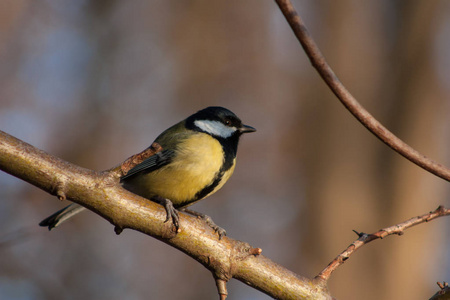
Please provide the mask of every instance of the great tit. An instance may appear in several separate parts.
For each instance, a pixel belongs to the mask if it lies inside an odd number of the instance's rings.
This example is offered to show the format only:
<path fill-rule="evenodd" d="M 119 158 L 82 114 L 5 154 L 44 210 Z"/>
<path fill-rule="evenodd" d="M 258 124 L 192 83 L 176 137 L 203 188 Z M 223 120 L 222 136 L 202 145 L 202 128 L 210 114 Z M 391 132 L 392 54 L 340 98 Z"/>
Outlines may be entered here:
<path fill-rule="evenodd" d="M 222 107 L 212 106 L 201 110 L 169 128 L 159 135 L 155 141 L 162 147 L 162 151 L 148 158 L 133 168 L 119 180 L 124 188 L 136 194 L 161 204 L 165 207 L 167 214 L 166 222 L 171 219 L 177 230 L 179 226 L 177 209 L 205 218 L 209 225 L 219 232 L 219 237 L 225 234 L 224 230 L 214 224 L 208 216 L 188 210 L 186 207 L 209 196 L 219 190 L 231 176 L 234 170 L 239 139 L 242 134 L 257 131 L 253 127 L 242 124 L 241 120 L 231 111 Z M 39 225 L 52 229 L 84 208 L 76 204 L 72 204 L 42 221 Z"/>

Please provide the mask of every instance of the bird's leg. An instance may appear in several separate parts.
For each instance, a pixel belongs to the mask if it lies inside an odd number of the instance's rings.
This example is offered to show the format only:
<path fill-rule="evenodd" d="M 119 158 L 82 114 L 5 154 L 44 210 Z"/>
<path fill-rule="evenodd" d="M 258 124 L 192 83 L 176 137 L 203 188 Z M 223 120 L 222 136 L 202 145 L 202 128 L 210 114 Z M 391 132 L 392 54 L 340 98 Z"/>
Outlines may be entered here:
<path fill-rule="evenodd" d="M 226 230 L 225 230 L 214 223 L 214 222 L 211 217 L 202 213 L 197 212 L 186 208 L 180 208 L 179 210 L 187 213 L 200 218 L 204 220 L 208 226 L 210 226 L 219 236 L 219 240 L 223 237 L 221 236 L 226 236 Z"/>
<path fill-rule="evenodd" d="M 179 227 L 179 217 L 178 212 L 174 207 L 172 202 L 168 199 L 158 196 L 154 196 L 151 200 L 162 205 L 165 208 L 166 212 L 166 218 L 165 223 L 171 219 L 172 219 L 172 222 L 175 227 L 175 228 L 178 233 Z"/>

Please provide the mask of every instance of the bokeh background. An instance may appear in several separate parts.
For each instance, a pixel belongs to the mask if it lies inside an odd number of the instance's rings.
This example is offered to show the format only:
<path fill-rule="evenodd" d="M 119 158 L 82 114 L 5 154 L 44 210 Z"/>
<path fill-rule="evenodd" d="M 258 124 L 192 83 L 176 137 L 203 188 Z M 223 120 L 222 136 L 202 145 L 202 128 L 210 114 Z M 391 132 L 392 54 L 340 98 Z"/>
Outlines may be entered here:
<path fill-rule="evenodd" d="M 313 277 L 357 237 L 351 230 L 372 232 L 434 209 L 441 204 L 450 205 L 448 183 L 410 163 L 389 149 L 366 130 L 343 108 L 314 71 L 274 1 L 247 0 L 207 1 L 167 1 L 5 0 L 0 2 L 0 129 L 50 153 L 86 168 L 105 170 L 147 147 L 161 131 L 196 111 L 210 105 L 222 105 L 232 110 L 259 131 L 242 137 L 235 174 L 222 190 L 207 200 L 196 204 L 193 209 L 209 214 L 232 237 L 262 248 L 263 254 L 302 276 Z M 37 226 L 40 220 L 67 204 L 7 174 L 0 171 L 0 299 L 217 299 L 216 287 L 209 272 L 189 257 L 150 237 L 127 229 L 118 237 L 108 222 L 88 211 L 51 232 Z M 329 62 L 344 83 L 366 108 L 388 128 L 419 151 L 449 167 L 450 159 L 450 1 L 363 1 L 301 0 L 294 3 Z M 401 237 L 390 237 L 364 247 L 333 275 L 330 284 L 331 294 L 339 299 L 429 299 L 437 290 L 436 281 L 450 280 L 450 221 L 447 217 L 409 230 Z M 229 284 L 229 299 L 270 299 L 265 295 L 233 279 Z"/>

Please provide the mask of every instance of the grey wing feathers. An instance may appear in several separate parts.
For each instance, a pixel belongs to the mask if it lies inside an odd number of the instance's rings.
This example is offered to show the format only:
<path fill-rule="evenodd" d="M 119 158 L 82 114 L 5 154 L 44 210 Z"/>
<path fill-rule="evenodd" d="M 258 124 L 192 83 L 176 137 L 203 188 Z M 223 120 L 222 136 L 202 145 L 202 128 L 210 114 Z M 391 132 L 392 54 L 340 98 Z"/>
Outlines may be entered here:
<path fill-rule="evenodd" d="M 175 153 L 174 150 L 171 150 L 167 149 L 169 150 L 164 150 L 148 158 L 133 168 L 125 175 L 121 177 L 121 181 L 130 177 L 142 171 L 149 172 L 156 170 L 167 164 L 171 162 L 173 157 Z"/>
<path fill-rule="evenodd" d="M 39 223 L 39 225 L 44 227 L 48 227 L 49 230 L 56 227 L 62 223 L 66 220 L 70 218 L 74 215 L 84 210 L 85 208 L 75 203 L 73 203 L 56 212 Z"/>

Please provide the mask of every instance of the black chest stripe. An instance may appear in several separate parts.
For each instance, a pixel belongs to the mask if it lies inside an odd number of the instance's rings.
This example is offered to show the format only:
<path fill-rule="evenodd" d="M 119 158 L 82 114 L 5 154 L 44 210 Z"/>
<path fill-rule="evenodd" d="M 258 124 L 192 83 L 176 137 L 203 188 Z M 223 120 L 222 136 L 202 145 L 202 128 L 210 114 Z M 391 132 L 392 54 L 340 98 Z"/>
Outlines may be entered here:
<path fill-rule="evenodd" d="M 219 171 L 215 177 L 214 181 L 196 193 L 193 199 L 191 199 L 183 203 L 180 207 L 187 205 L 202 199 L 215 190 L 221 181 L 226 171 L 228 171 L 233 165 L 234 160 L 236 156 L 237 145 L 237 141 L 232 140 L 230 144 L 230 140 L 218 139 L 222 146 L 223 150 L 225 154 L 223 164 Z"/>
<path fill-rule="evenodd" d="M 199 200 L 205 197 L 209 194 L 214 191 L 214 190 L 218 185 L 220 183 L 225 172 L 225 170 L 220 170 L 215 179 L 212 183 L 205 187 L 203 189 L 196 193 L 195 197 L 194 197 L 193 201 L 189 201 L 191 202 Z"/>
<path fill-rule="evenodd" d="M 203 189 L 196 193 L 194 201 L 200 200 L 205 197 L 209 194 L 214 191 L 221 181 L 225 172 L 229 170 L 233 165 L 234 160 L 236 156 L 237 149 L 238 137 L 232 137 L 228 139 L 218 139 L 221 145 L 224 152 L 224 160 L 223 164 L 221 168 L 217 174 L 213 182 L 205 187 Z"/>

